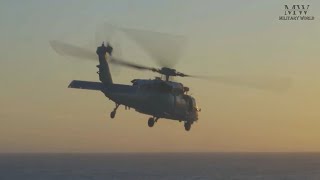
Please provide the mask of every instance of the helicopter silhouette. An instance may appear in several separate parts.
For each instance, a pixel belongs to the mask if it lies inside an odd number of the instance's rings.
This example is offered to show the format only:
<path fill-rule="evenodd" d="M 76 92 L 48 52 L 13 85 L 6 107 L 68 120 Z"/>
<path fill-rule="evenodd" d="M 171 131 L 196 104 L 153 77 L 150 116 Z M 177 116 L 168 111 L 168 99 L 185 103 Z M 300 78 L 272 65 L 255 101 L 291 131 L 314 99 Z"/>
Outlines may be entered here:
<path fill-rule="evenodd" d="M 50 44 L 53 49 L 59 54 L 72 56 L 87 59 L 96 59 L 98 55 L 99 64 L 97 65 L 99 78 L 100 82 L 85 81 L 79 80 L 73 80 L 68 87 L 70 88 L 101 91 L 104 95 L 115 103 L 115 107 L 110 114 L 110 118 L 115 118 L 117 110 L 121 104 L 127 109 L 134 108 L 137 112 L 152 116 L 148 119 L 147 123 L 149 127 L 153 127 L 159 119 L 167 119 L 176 120 L 180 122 L 184 122 L 184 127 L 186 131 L 190 130 L 193 123 L 198 121 L 198 114 L 201 110 L 197 105 L 195 98 L 188 94 L 189 88 L 178 82 L 171 81 L 169 77 L 184 77 L 205 78 L 205 76 L 196 76 L 183 73 L 169 67 L 164 66 L 160 68 L 149 67 L 129 62 L 113 56 L 113 46 L 109 43 L 103 44 L 97 48 L 96 53 L 94 53 L 85 49 L 58 41 L 51 41 Z M 157 77 L 154 79 L 134 79 L 131 81 L 132 85 L 118 84 L 114 83 L 110 70 L 109 63 L 139 70 L 145 70 L 161 74 L 161 77 Z M 211 77 L 212 80 L 262 89 L 266 89 L 270 84 L 267 86 L 255 83 L 239 82 L 234 79 L 220 76 L 212 77 Z M 285 89 L 289 86 L 287 80 L 277 81 L 281 85 L 280 89 Z M 141 36 L 150 33 L 145 31 L 132 30 L 130 31 Z M 151 32 L 151 36 L 155 35 Z"/>

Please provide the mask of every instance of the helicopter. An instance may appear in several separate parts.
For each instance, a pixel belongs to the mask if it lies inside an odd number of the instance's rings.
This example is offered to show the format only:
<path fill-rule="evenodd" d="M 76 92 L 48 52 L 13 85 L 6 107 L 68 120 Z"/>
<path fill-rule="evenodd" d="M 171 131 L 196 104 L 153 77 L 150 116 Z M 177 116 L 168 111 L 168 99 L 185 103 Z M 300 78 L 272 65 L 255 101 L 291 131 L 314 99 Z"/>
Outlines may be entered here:
<path fill-rule="evenodd" d="M 201 110 L 197 105 L 195 98 L 188 94 L 189 88 L 178 82 L 171 81 L 171 77 L 186 77 L 203 78 L 203 76 L 196 76 L 187 74 L 180 72 L 173 68 L 164 66 L 159 68 L 149 67 L 133 63 L 113 56 L 113 48 L 110 42 L 97 47 L 96 54 L 83 48 L 58 41 L 51 41 L 50 44 L 53 49 L 59 54 L 94 60 L 98 59 L 100 63 L 96 66 L 98 69 L 97 75 L 98 74 L 100 82 L 74 80 L 69 84 L 68 88 L 100 91 L 108 98 L 115 103 L 115 107 L 110 114 L 110 118 L 115 118 L 117 110 L 121 104 L 127 109 L 133 108 L 138 112 L 143 114 L 150 115 L 147 122 L 149 127 L 153 127 L 159 119 L 168 119 L 183 122 L 185 131 L 189 131 L 194 122 L 198 121 L 198 115 Z M 139 70 L 149 71 L 160 74 L 161 76 L 154 79 L 134 79 L 131 81 L 132 85 L 118 84 L 113 82 L 113 78 L 111 74 L 109 64 L 113 64 Z M 242 84 L 242 85 L 265 89 L 265 86 L 259 86 L 255 83 L 237 82 L 233 79 L 216 76 L 213 80 L 232 83 L 237 85 Z M 139 32 L 139 36 L 148 34 L 149 32 L 133 30 L 134 33 Z M 283 88 L 287 88 L 287 83 L 284 81 L 279 81 Z"/>
<path fill-rule="evenodd" d="M 153 127 L 156 122 L 161 118 L 175 120 L 180 122 L 184 122 L 184 127 L 186 131 L 190 130 L 193 123 L 198 120 L 198 113 L 202 110 L 197 106 L 195 98 L 187 94 L 189 88 L 184 86 L 182 83 L 174 82 L 169 80 L 171 76 L 190 77 L 192 76 L 177 71 L 174 69 L 166 67 L 159 68 L 152 68 L 128 62 L 112 57 L 113 47 L 108 42 L 106 46 L 103 42 L 102 45 L 96 49 L 96 54 L 98 55 L 99 65 L 97 65 L 99 78 L 100 82 L 83 81 L 79 80 L 74 80 L 69 84 L 69 88 L 92 90 L 101 91 L 104 95 L 115 103 L 115 107 L 110 114 L 111 119 L 115 118 L 116 112 L 120 105 L 122 105 L 129 109 L 132 108 L 141 113 L 152 116 L 148 119 L 148 126 Z M 163 75 L 163 79 L 160 77 L 150 80 L 142 79 L 132 79 L 132 85 L 116 84 L 113 81 L 108 62 L 119 65 L 141 70 L 149 70 Z M 65 47 L 72 48 L 79 52 L 78 47 L 55 41 L 50 43 L 57 52 L 59 47 Z"/>

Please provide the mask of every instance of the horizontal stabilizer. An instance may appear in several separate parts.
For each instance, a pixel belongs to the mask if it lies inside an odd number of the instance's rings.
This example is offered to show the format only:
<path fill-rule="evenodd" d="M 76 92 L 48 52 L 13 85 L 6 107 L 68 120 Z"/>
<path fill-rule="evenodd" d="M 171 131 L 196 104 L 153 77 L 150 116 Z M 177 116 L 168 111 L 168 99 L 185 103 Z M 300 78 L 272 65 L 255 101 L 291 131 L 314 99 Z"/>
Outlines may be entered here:
<path fill-rule="evenodd" d="M 74 80 L 69 84 L 68 88 L 84 89 L 91 90 L 102 90 L 104 87 L 104 85 L 100 82 L 82 81 L 78 80 Z"/>

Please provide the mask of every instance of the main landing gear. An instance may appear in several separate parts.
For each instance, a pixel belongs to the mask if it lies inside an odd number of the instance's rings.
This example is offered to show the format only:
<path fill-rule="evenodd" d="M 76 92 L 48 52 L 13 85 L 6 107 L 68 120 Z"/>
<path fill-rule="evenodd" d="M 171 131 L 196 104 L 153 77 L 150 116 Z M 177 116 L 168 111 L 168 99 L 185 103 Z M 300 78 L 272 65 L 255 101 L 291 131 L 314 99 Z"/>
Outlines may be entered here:
<path fill-rule="evenodd" d="M 184 126 L 186 131 L 190 131 L 192 123 L 193 122 L 187 121 L 184 123 Z"/>
<path fill-rule="evenodd" d="M 116 104 L 116 106 L 112 112 L 111 111 L 110 116 L 113 120 L 114 116 L 115 118 L 116 112 L 120 104 Z"/>
<path fill-rule="evenodd" d="M 148 120 L 148 125 L 149 127 L 153 127 L 155 123 L 156 121 L 157 123 L 157 121 L 159 118 L 154 117 L 156 118 L 150 117 Z"/>

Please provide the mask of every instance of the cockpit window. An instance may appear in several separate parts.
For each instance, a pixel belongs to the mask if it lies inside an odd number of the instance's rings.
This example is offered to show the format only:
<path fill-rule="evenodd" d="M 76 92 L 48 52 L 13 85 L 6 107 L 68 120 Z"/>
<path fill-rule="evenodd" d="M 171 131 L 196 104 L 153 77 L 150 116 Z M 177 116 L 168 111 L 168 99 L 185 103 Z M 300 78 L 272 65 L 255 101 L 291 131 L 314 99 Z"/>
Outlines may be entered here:
<path fill-rule="evenodd" d="M 182 94 L 183 94 L 183 90 L 182 90 L 178 88 L 173 88 L 172 93 L 177 95 Z"/>

